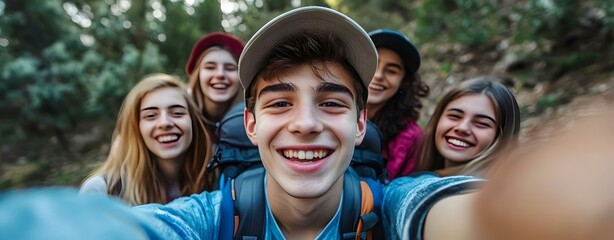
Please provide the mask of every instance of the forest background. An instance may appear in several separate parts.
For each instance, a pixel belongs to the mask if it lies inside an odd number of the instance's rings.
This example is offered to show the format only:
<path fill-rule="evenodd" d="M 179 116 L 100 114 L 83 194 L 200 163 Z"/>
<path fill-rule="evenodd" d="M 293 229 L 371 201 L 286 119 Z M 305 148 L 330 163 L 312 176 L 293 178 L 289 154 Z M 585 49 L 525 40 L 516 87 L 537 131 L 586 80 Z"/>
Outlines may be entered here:
<path fill-rule="evenodd" d="M 205 34 L 215 31 L 225 31 L 239 36 L 244 42 L 267 21 L 288 9 L 308 5 L 326 6 L 347 14 L 369 31 L 379 28 L 392 28 L 406 33 L 419 48 L 422 55 L 421 77 L 431 86 L 431 93 L 424 103 L 420 124 L 425 124 L 442 92 L 464 80 L 484 75 L 497 77 L 516 92 L 522 110 L 523 128 L 533 125 L 582 97 L 611 91 L 614 84 L 614 57 L 612 44 L 614 29 L 614 4 L 608 0 L 376 0 L 73 0 L 0 0 L 0 190 L 38 186 L 61 185 L 78 186 L 85 176 L 105 159 L 109 149 L 111 136 L 119 108 L 126 93 L 144 75 L 155 72 L 169 73 L 188 81 L 183 70 L 193 44 Z"/>

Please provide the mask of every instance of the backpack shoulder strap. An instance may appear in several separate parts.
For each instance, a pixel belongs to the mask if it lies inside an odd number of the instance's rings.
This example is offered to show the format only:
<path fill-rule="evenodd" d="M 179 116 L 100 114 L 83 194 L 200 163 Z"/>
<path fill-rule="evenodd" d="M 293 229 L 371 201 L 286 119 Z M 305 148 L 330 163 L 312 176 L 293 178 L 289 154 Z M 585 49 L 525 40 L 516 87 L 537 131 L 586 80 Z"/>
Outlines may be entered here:
<path fill-rule="evenodd" d="M 344 175 L 342 209 L 339 229 L 342 239 L 355 239 L 357 234 L 356 233 L 356 227 L 361 214 L 360 212 L 362 203 L 360 180 L 357 174 L 352 169 L 348 169 Z"/>
<path fill-rule="evenodd" d="M 382 199 L 382 191 L 381 184 L 374 180 L 366 178 L 361 180 L 354 171 L 350 169 L 344 176 L 344 187 L 342 212 L 340 228 L 342 239 L 371 239 L 375 236 L 382 236 L 383 233 L 379 219 L 379 212 Z"/>
<path fill-rule="evenodd" d="M 246 170 L 235 179 L 222 186 L 223 194 L 220 227 L 220 239 L 263 239 L 265 215 L 264 179 L 265 169 L 260 167 Z M 376 231 L 381 224 L 379 224 L 379 207 L 382 201 L 382 194 L 381 185 L 373 179 L 360 179 L 356 173 L 350 169 L 344 176 L 344 189 L 342 210 L 339 229 L 343 239 L 372 239 L 372 236 L 381 236 L 382 232 Z"/>
<path fill-rule="evenodd" d="M 228 217 L 232 216 L 234 223 L 229 225 L 234 227 L 233 231 L 234 239 L 263 239 L 263 231 L 265 219 L 265 194 L 264 182 L 265 170 L 261 167 L 255 167 L 241 173 L 237 178 L 232 181 L 233 194 L 234 198 L 234 215 L 227 215 Z M 222 238 L 225 239 L 232 239 L 230 238 Z"/>
<path fill-rule="evenodd" d="M 222 194 L 222 198 L 220 212 L 220 222 L 219 239 L 232 239 L 235 231 L 234 227 L 235 223 L 234 214 L 234 197 L 232 184 L 232 180 L 228 181 L 229 182 L 220 183 Z M 221 179 L 225 179 L 222 173 Z"/>
<path fill-rule="evenodd" d="M 383 198 L 382 185 L 373 179 L 363 178 L 361 182 L 362 199 L 361 214 L 360 220 L 356 232 L 361 234 L 360 239 L 371 239 L 383 237 L 384 231 L 379 216 L 381 216 L 380 208 Z"/>
<path fill-rule="evenodd" d="M 373 196 L 373 202 L 374 208 L 373 208 L 375 212 L 377 212 L 381 209 L 379 207 L 381 206 L 383 199 L 383 194 L 382 183 L 374 179 L 364 178 L 360 181 L 366 183 L 371 192 Z"/>

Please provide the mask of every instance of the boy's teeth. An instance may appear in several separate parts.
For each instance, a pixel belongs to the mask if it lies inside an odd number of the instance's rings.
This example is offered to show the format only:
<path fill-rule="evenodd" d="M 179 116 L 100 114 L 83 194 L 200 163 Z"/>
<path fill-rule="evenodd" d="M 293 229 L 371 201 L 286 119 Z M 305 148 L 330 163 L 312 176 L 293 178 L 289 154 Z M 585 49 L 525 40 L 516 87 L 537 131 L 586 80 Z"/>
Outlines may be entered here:
<path fill-rule="evenodd" d="M 328 153 L 324 150 L 309 151 L 301 150 L 284 150 L 283 153 L 284 157 L 289 158 L 293 158 L 303 160 L 319 159 L 325 157 Z"/>

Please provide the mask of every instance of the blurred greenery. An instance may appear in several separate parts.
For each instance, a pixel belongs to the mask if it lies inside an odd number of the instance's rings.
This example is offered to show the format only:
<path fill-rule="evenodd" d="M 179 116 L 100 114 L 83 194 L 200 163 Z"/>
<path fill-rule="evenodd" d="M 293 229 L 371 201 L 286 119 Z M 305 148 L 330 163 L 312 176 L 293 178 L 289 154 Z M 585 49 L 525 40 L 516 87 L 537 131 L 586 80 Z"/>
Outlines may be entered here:
<path fill-rule="evenodd" d="M 527 75 L 540 70 L 550 75 L 539 81 L 554 81 L 566 73 L 585 68 L 606 72 L 606 78 L 611 78 L 611 70 L 614 66 L 611 42 L 614 30 L 614 5 L 608 0 L 521 0 L 517 1 L 467 0 L 429 0 L 407 1 L 384 0 L 86 0 L 0 0 L 0 145 L 0 189 L 19 186 L 62 184 L 76 185 L 97 161 L 104 159 L 115 118 L 125 94 L 142 76 L 154 72 L 170 73 L 186 79 L 183 70 L 193 44 L 207 32 L 225 31 L 235 34 L 245 41 L 267 21 L 288 9 L 306 5 L 327 6 L 343 12 L 353 18 L 368 31 L 384 27 L 404 31 L 421 49 L 425 76 L 432 72 L 437 85 L 450 75 L 463 70 L 456 59 L 460 55 L 470 53 L 480 56 L 487 51 L 495 51 L 495 56 L 486 61 L 493 66 L 507 55 L 516 56 L 515 60 L 505 71 L 518 74 L 522 83 L 532 78 Z M 537 109 L 550 108 L 558 102 L 559 96 L 546 93 L 536 103 Z M 435 51 L 425 51 L 424 46 L 430 46 Z M 592 67 L 598 62 L 605 67 Z M 523 106 L 524 112 L 531 107 Z M 439 65 L 429 69 L 428 65 Z"/>

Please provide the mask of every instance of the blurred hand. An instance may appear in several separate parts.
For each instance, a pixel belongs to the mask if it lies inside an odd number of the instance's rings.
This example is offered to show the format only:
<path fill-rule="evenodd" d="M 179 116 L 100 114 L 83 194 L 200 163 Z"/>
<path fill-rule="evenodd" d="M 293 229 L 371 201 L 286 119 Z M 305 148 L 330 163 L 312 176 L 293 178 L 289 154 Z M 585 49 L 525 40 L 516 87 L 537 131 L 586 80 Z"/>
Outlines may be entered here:
<path fill-rule="evenodd" d="M 591 116 L 586 116 L 576 120 L 571 119 L 563 119 L 569 126 L 561 126 L 550 140 L 544 141 L 529 141 L 510 154 L 506 154 L 495 172 L 488 178 L 492 181 L 478 194 L 476 207 L 480 230 L 484 230 L 484 239 L 554 239 L 558 240 L 573 239 L 614 239 L 614 105 L 610 102 L 608 107 Z"/>

